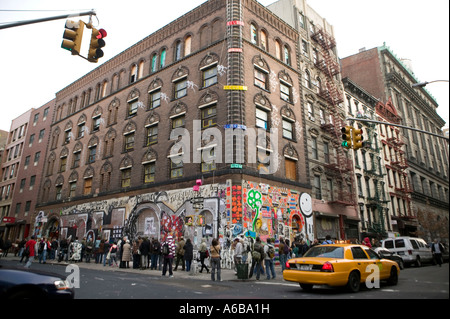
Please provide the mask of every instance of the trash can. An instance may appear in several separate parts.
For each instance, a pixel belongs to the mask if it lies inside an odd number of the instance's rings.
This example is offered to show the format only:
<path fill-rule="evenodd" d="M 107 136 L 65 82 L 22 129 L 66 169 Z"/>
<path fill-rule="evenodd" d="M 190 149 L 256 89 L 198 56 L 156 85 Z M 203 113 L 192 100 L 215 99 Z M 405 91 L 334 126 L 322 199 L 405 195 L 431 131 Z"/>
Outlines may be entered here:
<path fill-rule="evenodd" d="M 248 264 L 237 264 L 237 278 L 240 279 L 248 279 Z"/>

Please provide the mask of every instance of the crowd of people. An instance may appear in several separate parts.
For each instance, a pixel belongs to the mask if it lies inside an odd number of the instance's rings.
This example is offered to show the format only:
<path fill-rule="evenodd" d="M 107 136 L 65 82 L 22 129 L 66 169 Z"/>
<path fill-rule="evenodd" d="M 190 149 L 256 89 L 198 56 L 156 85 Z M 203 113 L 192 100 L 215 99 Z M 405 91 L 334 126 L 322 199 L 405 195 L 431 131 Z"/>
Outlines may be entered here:
<path fill-rule="evenodd" d="M 48 260 L 79 262 L 93 262 L 111 267 L 130 268 L 130 261 L 133 269 L 148 269 L 161 271 L 163 276 L 173 277 L 173 273 L 181 266 L 181 271 L 193 271 L 192 264 L 194 259 L 199 262 L 199 270 L 200 274 L 205 270 L 211 274 L 211 280 L 221 281 L 221 245 L 218 239 L 212 239 L 208 246 L 206 238 L 202 238 L 197 250 L 198 255 L 194 256 L 194 247 L 191 239 L 175 238 L 169 234 L 165 240 L 160 242 L 157 238 L 139 237 L 131 241 L 126 237 L 108 240 L 98 238 L 84 238 L 80 241 L 77 237 L 58 240 L 54 238 L 50 239 L 44 237 L 40 238 L 33 236 L 28 240 L 18 241 L 14 244 L 2 242 L 3 256 L 7 256 L 8 252 L 13 248 L 15 256 L 20 256 L 20 263 L 24 262 L 26 269 L 30 267 L 34 260 L 44 264 Z M 268 280 L 276 278 L 275 265 L 275 240 L 271 238 L 267 239 L 267 243 L 263 243 L 258 236 L 255 240 L 239 235 L 230 245 L 233 252 L 233 259 L 235 274 L 238 275 L 239 265 L 250 264 L 248 279 L 255 274 L 258 281 L 263 274 Z M 309 248 L 317 245 L 334 243 L 330 236 L 326 236 L 325 240 L 321 243 L 316 239 L 312 242 L 302 236 L 297 236 L 292 243 L 287 239 L 280 237 L 278 247 L 278 257 L 282 272 L 286 267 L 286 261 L 291 258 L 303 256 Z M 366 237 L 361 243 L 371 248 L 380 247 L 380 241 Z M 440 245 L 435 243 L 432 247 L 434 255 L 439 256 L 443 250 Z"/>

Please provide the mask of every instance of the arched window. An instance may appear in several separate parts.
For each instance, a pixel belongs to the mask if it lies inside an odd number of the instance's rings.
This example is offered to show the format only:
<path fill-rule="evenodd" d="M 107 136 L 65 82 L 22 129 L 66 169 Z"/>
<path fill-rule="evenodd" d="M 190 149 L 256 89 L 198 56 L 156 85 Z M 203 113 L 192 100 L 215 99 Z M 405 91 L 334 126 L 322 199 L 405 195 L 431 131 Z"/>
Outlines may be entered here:
<path fill-rule="evenodd" d="M 191 52 L 191 48 L 192 38 L 190 35 L 185 38 L 184 49 L 184 56 L 186 56 L 190 54 Z"/>
<path fill-rule="evenodd" d="M 261 30 L 260 35 L 260 46 L 263 50 L 267 50 L 267 35 L 265 31 L 263 30 Z"/>
<path fill-rule="evenodd" d="M 160 62 L 160 68 L 164 68 L 165 67 L 166 59 L 166 49 L 164 49 L 161 51 Z"/>
<path fill-rule="evenodd" d="M 251 42 L 256 45 L 257 45 L 258 40 L 257 35 L 257 29 L 255 25 L 253 24 L 251 24 L 251 32 L 250 36 L 251 38 Z"/>
<path fill-rule="evenodd" d="M 181 47 L 181 42 L 182 41 L 178 40 L 175 45 L 175 50 L 174 55 L 175 53 L 174 60 L 177 61 L 181 59 L 182 48 Z"/>
<path fill-rule="evenodd" d="M 281 60 L 281 45 L 279 41 L 277 39 L 275 43 L 276 54 L 276 58 L 280 60 Z"/>
<path fill-rule="evenodd" d="M 151 62 L 151 72 L 156 72 L 157 70 L 157 54 L 155 54 L 157 53 L 153 54 Z"/>

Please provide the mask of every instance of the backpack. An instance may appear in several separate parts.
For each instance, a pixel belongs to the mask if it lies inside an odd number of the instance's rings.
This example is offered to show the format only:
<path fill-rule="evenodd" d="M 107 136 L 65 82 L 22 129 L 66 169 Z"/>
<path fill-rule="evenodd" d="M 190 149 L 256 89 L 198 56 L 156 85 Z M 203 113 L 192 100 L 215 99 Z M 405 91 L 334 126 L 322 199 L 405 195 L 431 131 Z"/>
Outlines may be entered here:
<path fill-rule="evenodd" d="M 169 255 L 170 253 L 169 244 L 166 242 L 165 242 L 162 248 L 162 254 L 165 255 Z"/>
<path fill-rule="evenodd" d="M 288 255 L 289 253 L 289 248 L 285 243 L 284 245 L 284 250 L 283 251 L 285 255 Z"/>
<path fill-rule="evenodd" d="M 274 258 L 275 254 L 275 249 L 271 246 L 270 246 L 267 253 L 268 253 L 268 255 L 271 259 Z"/>
<path fill-rule="evenodd" d="M 252 250 L 252 259 L 254 259 L 256 261 L 260 261 L 261 257 L 261 253 L 258 251 L 254 250 L 253 252 Z"/>

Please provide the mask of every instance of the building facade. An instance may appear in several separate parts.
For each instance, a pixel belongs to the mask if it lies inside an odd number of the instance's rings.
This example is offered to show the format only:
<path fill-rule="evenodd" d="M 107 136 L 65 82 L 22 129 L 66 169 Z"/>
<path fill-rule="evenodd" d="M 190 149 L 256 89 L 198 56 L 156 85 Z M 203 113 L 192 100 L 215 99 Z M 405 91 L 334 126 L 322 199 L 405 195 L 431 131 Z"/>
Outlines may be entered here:
<path fill-rule="evenodd" d="M 346 115 L 344 103 L 344 90 L 341 80 L 340 68 L 333 26 L 329 23 L 309 6 L 306 0 L 279 0 L 268 7 L 299 32 L 298 46 L 299 68 L 301 79 L 302 94 L 301 98 L 305 120 L 303 133 L 307 141 L 307 149 L 308 157 L 307 168 L 312 187 L 313 207 L 315 223 L 315 230 L 318 237 L 323 238 L 327 235 L 331 235 L 334 239 L 359 240 L 358 224 L 360 220 L 356 197 L 353 161 L 351 152 L 343 149 L 340 144 L 341 138 L 341 127 L 346 125 L 345 119 Z"/>
<path fill-rule="evenodd" d="M 391 173 L 395 171 L 398 176 L 408 175 L 409 182 L 404 182 L 398 191 L 390 192 L 390 196 L 396 196 L 398 201 L 391 201 L 391 218 L 402 229 L 404 234 L 420 236 L 429 241 L 435 238 L 448 242 L 449 174 L 446 140 L 431 135 L 401 128 L 403 154 L 404 158 L 393 165 L 391 160 Z M 341 59 L 342 70 L 343 76 L 347 77 L 359 85 L 385 105 L 391 103 L 398 114 L 400 124 L 435 134 L 442 134 L 442 129 L 445 123 L 436 112 L 438 105 L 434 98 L 423 88 L 414 88 L 410 85 L 418 82 L 413 72 L 386 46 L 382 46 L 368 50 L 364 50 L 354 55 Z M 385 147 L 393 151 L 398 145 L 393 144 L 396 133 L 394 130 L 394 137 L 386 137 Z M 408 202 L 406 194 L 411 191 L 411 208 L 408 208 Z M 408 167 L 404 167 L 402 160 L 406 160 Z M 385 156 L 393 158 L 390 154 Z M 391 180 L 390 185 L 395 185 Z"/>
<path fill-rule="evenodd" d="M 147 37 L 57 93 L 37 210 L 42 211 L 46 222 L 38 232 L 46 236 L 69 237 L 100 236 L 108 241 L 125 235 L 130 237 L 147 236 L 164 240 L 169 233 L 190 238 L 198 245 L 203 236 L 216 237 L 225 242 L 238 235 L 259 236 L 263 239 L 285 237 L 292 239 L 299 234 L 314 238 L 313 221 L 310 208 L 301 204 L 301 197 L 307 200 L 311 190 L 307 171 L 301 86 L 296 51 L 299 33 L 255 0 L 210 0 Z"/>

